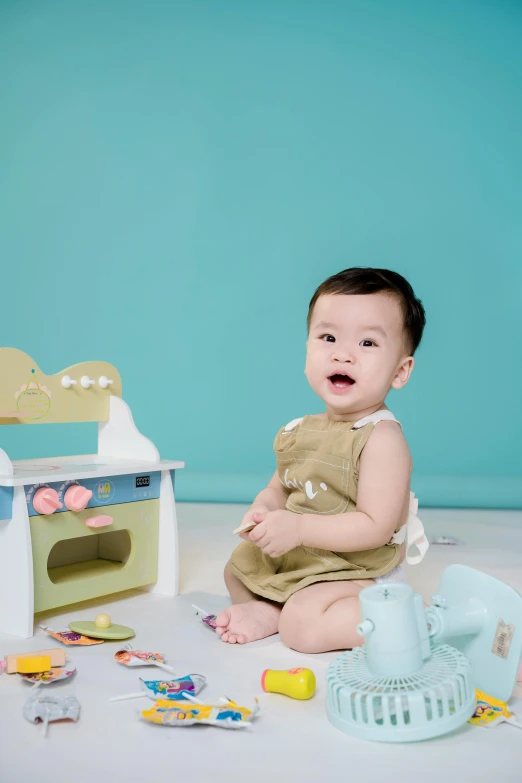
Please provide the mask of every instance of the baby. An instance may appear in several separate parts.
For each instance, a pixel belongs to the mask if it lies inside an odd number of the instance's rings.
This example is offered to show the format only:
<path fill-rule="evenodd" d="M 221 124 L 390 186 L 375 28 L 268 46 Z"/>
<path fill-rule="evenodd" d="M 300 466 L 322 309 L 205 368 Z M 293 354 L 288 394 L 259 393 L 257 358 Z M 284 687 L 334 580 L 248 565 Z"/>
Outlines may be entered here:
<path fill-rule="evenodd" d="M 399 423 L 383 403 L 390 389 L 402 389 L 409 380 L 425 324 L 425 311 L 409 284 L 400 274 L 384 269 L 349 268 L 325 280 L 314 293 L 309 306 L 307 352 L 305 373 L 311 387 L 325 404 L 327 412 L 295 419 L 279 431 L 274 442 L 278 468 L 266 487 L 257 496 L 241 523 L 243 541 L 234 551 L 225 569 L 225 579 L 233 605 L 216 617 L 216 632 L 225 643 L 248 643 L 279 632 L 283 643 L 304 654 L 351 648 L 363 643 L 355 628 L 361 619 L 358 595 L 362 589 L 377 582 L 405 581 L 401 564 L 413 543 L 420 553 L 406 560 L 419 563 L 428 547 L 410 490 L 411 456 Z"/>

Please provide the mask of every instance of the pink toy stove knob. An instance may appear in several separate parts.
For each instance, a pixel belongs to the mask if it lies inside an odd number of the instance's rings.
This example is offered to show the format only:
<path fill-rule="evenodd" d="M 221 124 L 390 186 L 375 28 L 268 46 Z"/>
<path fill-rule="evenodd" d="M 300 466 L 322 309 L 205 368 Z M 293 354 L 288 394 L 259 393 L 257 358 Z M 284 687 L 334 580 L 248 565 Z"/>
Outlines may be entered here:
<path fill-rule="evenodd" d="M 100 516 L 92 517 L 88 518 L 85 523 L 87 527 L 94 528 L 98 528 L 108 526 L 113 523 L 113 518 L 108 515 L 98 515 Z"/>
<path fill-rule="evenodd" d="M 57 509 L 62 507 L 62 504 L 59 499 L 58 493 L 54 489 L 47 487 L 43 487 L 36 491 L 33 498 L 33 506 L 37 513 L 45 515 L 49 515 L 55 512 Z"/>
<path fill-rule="evenodd" d="M 80 511 L 86 508 L 87 505 L 93 494 L 92 491 L 80 485 L 71 485 L 65 493 L 64 498 L 65 507 L 72 511 Z"/>

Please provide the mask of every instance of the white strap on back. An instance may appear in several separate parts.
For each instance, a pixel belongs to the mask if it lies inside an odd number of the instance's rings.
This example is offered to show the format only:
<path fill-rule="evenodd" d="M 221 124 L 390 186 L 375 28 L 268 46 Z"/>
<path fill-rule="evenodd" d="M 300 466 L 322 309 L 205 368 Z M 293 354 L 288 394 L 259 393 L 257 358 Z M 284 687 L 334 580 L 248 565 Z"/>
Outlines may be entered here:
<path fill-rule="evenodd" d="M 410 492 L 410 502 L 408 518 L 406 523 L 393 537 L 390 542 L 392 544 L 403 544 L 406 539 L 406 562 L 410 565 L 415 565 L 420 563 L 423 559 L 429 547 L 429 543 L 424 530 L 423 524 L 417 515 L 418 505 L 418 501 L 415 497 L 414 493 Z M 410 554 L 411 547 L 416 547 L 419 554 Z"/>
<path fill-rule="evenodd" d="M 390 410 L 382 409 L 371 414 L 359 420 L 353 424 L 351 429 L 356 430 L 364 426 L 369 423 L 378 423 L 379 421 L 386 420 L 397 422 L 401 428 L 403 427 Z"/>

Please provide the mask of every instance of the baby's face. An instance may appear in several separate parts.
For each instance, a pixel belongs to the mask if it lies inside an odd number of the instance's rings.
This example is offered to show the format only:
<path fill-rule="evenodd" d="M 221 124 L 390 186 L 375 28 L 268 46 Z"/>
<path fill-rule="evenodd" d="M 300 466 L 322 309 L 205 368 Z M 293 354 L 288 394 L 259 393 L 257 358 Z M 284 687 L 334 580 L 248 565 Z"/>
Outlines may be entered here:
<path fill-rule="evenodd" d="M 307 345 L 307 353 L 305 373 L 311 387 L 325 403 L 329 414 L 336 416 L 363 413 L 372 408 L 376 409 L 383 403 L 390 388 L 401 388 L 407 381 L 413 365 L 413 359 L 408 353 L 404 338 L 403 317 L 400 305 L 395 297 L 379 293 L 370 295 L 321 295 L 314 308 Z"/>

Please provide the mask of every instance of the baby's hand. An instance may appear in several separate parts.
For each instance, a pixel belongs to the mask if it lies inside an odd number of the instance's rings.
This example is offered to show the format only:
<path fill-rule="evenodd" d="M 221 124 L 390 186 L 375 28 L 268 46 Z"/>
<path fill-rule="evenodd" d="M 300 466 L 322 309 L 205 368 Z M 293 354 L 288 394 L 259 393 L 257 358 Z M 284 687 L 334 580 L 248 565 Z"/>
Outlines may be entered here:
<path fill-rule="evenodd" d="M 249 533 L 258 523 L 262 522 L 269 511 L 267 507 L 260 505 L 252 506 L 243 518 L 239 527 L 232 532 L 235 534 L 239 534 L 242 539 L 247 540 L 249 539 Z"/>
<path fill-rule="evenodd" d="M 256 526 L 246 537 L 253 542 L 266 554 L 272 557 L 280 557 L 301 544 L 299 528 L 299 514 L 280 509 L 266 513 L 263 521 L 259 522 Z"/>

